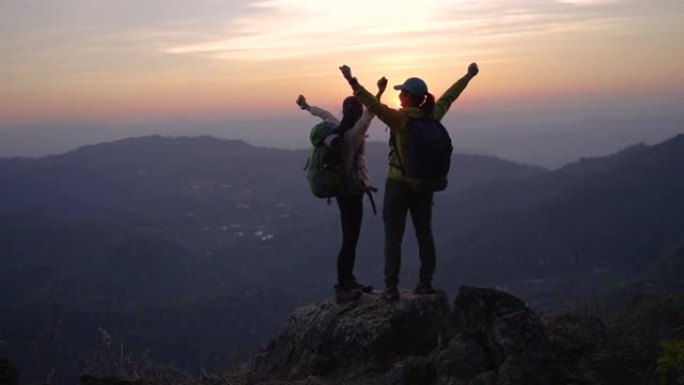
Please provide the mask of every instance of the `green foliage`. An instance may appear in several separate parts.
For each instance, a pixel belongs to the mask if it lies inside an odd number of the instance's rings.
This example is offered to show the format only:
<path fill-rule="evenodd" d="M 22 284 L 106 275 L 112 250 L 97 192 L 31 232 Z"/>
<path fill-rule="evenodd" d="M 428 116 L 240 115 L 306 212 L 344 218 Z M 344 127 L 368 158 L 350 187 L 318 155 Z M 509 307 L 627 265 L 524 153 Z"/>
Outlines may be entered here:
<path fill-rule="evenodd" d="M 662 352 L 657 361 L 657 373 L 660 378 L 660 385 L 666 385 L 675 384 L 679 385 L 684 384 L 684 340 L 663 340 L 661 343 Z"/>

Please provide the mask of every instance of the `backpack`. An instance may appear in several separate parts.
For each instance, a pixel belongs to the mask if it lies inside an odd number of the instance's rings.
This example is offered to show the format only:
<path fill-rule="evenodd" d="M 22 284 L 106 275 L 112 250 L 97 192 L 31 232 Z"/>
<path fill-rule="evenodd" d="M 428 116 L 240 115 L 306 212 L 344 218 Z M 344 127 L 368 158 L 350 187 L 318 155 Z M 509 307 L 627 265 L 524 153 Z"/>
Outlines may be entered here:
<path fill-rule="evenodd" d="M 324 144 L 324 139 L 330 135 L 338 133 L 337 127 L 324 122 L 316 124 L 311 130 L 310 140 L 313 147 L 308 158 L 305 168 L 307 171 L 307 178 L 312 194 L 319 198 L 330 198 L 340 194 L 344 189 L 344 177 L 343 173 L 341 141 L 337 141 L 340 144 L 329 147 Z"/>
<path fill-rule="evenodd" d="M 435 192 L 444 190 L 447 186 L 447 177 L 450 167 L 453 148 L 451 139 L 445 127 L 437 120 L 431 118 L 419 119 L 414 118 L 409 120 L 407 128 L 408 142 L 404 160 L 399 157 L 400 168 L 410 185 L 416 190 L 422 192 Z"/>

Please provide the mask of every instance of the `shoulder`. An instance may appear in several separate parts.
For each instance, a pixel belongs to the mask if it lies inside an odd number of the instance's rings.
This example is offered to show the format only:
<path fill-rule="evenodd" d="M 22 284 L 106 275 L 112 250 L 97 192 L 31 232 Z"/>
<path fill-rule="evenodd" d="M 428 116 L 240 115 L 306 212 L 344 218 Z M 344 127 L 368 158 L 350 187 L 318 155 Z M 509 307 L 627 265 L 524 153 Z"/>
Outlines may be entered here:
<path fill-rule="evenodd" d="M 423 119 L 425 116 L 424 112 L 421 109 L 413 107 L 409 107 L 398 110 L 399 116 L 394 126 L 390 126 L 390 128 L 397 131 L 401 131 L 405 130 L 410 121 L 416 119 Z"/>

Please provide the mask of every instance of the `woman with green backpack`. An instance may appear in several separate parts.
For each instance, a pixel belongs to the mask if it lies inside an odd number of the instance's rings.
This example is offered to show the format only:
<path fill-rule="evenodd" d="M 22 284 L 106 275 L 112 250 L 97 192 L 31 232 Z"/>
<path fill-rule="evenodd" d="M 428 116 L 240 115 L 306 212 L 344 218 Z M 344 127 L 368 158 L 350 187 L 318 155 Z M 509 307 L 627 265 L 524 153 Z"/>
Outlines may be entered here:
<path fill-rule="evenodd" d="M 386 300 L 398 300 L 400 296 L 398 286 L 401 261 L 401 246 L 406 220 L 406 216 L 410 213 L 419 247 L 420 267 L 419 280 L 414 290 L 415 294 L 429 294 L 435 291 L 432 285 L 432 279 L 436 265 L 436 255 L 432 229 L 433 192 L 446 188 L 446 175 L 448 171 L 452 148 L 450 139 L 443 126 L 439 123 L 449 108 L 479 71 L 477 64 L 471 63 L 466 74 L 457 81 L 436 101 L 422 79 L 413 77 L 393 88 L 401 91 L 399 96 L 402 108 L 397 110 L 383 104 L 363 87 L 352 74 L 350 68 L 345 65 L 340 67 L 341 72 L 352 88 L 355 95 L 370 113 L 374 114 L 390 128 L 390 167 L 386 183 L 383 206 L 383 218 L 385 226 L 385 282 L 386 288 L 382 295 Z M 426 138 L 425 131 L 435 134 L 438 139 Z M 426 150 L 422 144 L 431 141 L 436 143 L 426 147 L 433 150 Z M 435 169 L 439 169 L 443 174 L 429 175 Z M 430 167 L 432 162 L 436 162 L 438 167 Z M 417 172 L 413 176 L 408 172 Z"/>
<path fill-rule="evenodd" d="M 341 164 L 343 179 L 343 188 L 334 194 L 340 213 L 342 233 L 342 243 L 337 258 L 337 271 L 338 279 L 335 288 L 335 296 L 338 303 L 358 299 L 363 293 L 372 291 L 372 286 L 359 284 L 353 274 L 356 252 L 356 248 L 360 234 L 363 212 L 363 195 L 371 189 L 369 173 L 365 163 L 364 150 L 364 145 L 370 123 L 374 115 L 365 110 L 355 96 L 346 97 L 343 102 L 343 116 L 340 121 L 331 113 L 321 108 L 309 105 L 304 96 L 299 95 L 296 102 L 299 107 L 322 119 L 331 129 L 325 132 L 325 137 L 321 138 L 322 145 L 341 152 Z M 387 81 L 384 77 L 378 80 L 378 92 L 375 97 L 379 100 L 387 85 Z"/>

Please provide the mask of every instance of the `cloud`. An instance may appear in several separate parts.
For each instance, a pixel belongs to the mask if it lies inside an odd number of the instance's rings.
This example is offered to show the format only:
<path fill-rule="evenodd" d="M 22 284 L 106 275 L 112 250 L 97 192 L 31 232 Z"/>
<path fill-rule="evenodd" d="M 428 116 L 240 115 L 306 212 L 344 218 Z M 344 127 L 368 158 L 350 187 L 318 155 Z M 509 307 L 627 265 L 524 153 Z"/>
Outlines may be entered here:
<path fill-rule="evenodd" d="M 620 2 L 620 0 L 557 0 L 557 2 L 562 3 L 578 5 L 585 6 L 590 6 L 607 4 L 611 4 Z"/>
<path fill-rule="evenodd" d="M 610 75 L 624 73 L 627 63 L 634 69 L 652 67 L 644 63 L 650 59 L 675 65 L 681 55 L 676 42 L 684 38 L 682 0 L 519 0 L 423 0 L 419 3 L 384 0 L 350 0 L 343 2 L 300 0 L 145 0 L 64 0 L 57 2 L 38 0 L 1 0 L 0 5 L 0 55 L 4 59 L 0 75 L 8 86 L 0 91 L 0 98 L 15 92 L 30 95 L 45 94 L 46 84 L 60 97 L 68 90 L 81 94 L 85 85 L 97 91 L 108 87 L 115 90 L 130 89 L 133 82 L 142 90 L 192 88 L 220 95 L 220 87 L 233 90 L 239 82 L 241 92 L 255 95 L 263 84 L 276 85 L 279 90 L 290 87 L 302 78 L 328 91 L 332 88 L 321 80 L 344 61 L 370 74 L 379 70 L 395 71 L 386 75 L 402 76 L 419 68 L 428 68 L 421 74 L 446 73 L 452 64 L 473 61 L 491 64 L 489 74 L 500 73 L 498 88 L 505 76 L 516 81 L 532 64 L 540 72 L 549 74 L 545 84 L 561 81 L 590 59 L 603 58 Z M 656 72 L 667 74 L 682 73 L 668 70 Z M 592 83 L 603 78 L 596 76 Z"/>
<path fill-rule="evenodd" d="M 276 60 L 291 58 L 315 56 L 332 51 L 367 51 L 377 49 L 385 45 L 395 48 L 399 45 L 406 45 L 397 37 L 405 33 L 405 26 L 410 20 L 414 22 L 413 32 L 418 35 L 433 32 L 440 26 L 431 26 L 427 17 L 420 12 L 410 17 L 410 9 L 405 6 L 393 6 L 391 15 L 378 16 L 380 9 L 378 5 L 388 5 L 381 1 L 374 6 L 361 7 L 361 1 L 346 1 L 345 6 L 331 9 L 325 3 L 293 0 L 278 0 L 273 1 L 252 3 L 252 6 L 257 12 L 233 19 L 224 33 L 225 37 L 169 47 L 163 51 L 174 54 L 208 54 L 213 57 L 261 60 Z"/>
<path fill-rule="evenodd" d="M 617 14 L 591 13 L 581 9 L 575 11 L 561 10 L 564 1 L 584 5 L 615 2 L 610 0 L 560 0 L 553 2 L 535 0 L 512 3 L 501 0 L 464 0 L 448 3 L 438 0 L 423 0 L 418 8 L 412 3 L 381 0 L 370 2 L 366 0 L 350 0 L 342 3 L 316 2 L 308 0 L 269 0 L 249 3 L 245 14 L 234 18 L 227 23 L 227 27 L 213 38 L 197 40 L 189 43 L 172 45 L 162 48 L 161 52 L 171 54 L 199 55 L 216 59 L 237 60 L 272 61 L 321 57 L 331 55 L 351 57 L 375 53 L 390 54 L 394 52 L 409 51 L 419 55 L 432 51 L 452 48 L 487 49 L 482 44 L 522 39 L 556 33 L 566 33 L 584 28 L 609 29 L 627 16 Z"/>

